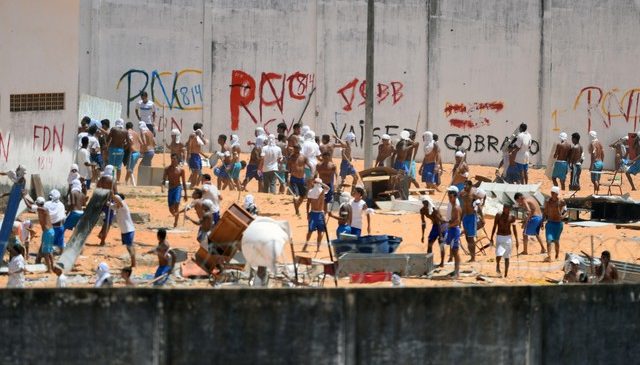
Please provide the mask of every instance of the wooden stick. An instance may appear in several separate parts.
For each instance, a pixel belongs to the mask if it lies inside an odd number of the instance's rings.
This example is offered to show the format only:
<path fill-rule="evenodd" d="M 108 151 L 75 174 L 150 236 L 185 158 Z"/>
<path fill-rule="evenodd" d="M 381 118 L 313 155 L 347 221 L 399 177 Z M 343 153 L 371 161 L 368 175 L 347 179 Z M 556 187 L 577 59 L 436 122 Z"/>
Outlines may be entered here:
<path fill-rule="evenodd" d="M 333 272 L 334 282 L 335 287 L 338 287 L 337 274 L 337 269 L 336 264 L 334 260 L 331 247 L 330 240 L 327 227 L 327 223 L 325 220 L 325 234 L 327 242 L 327 246 L 329 251 L 330 260 L 332 264 L 333 268 Z"/>
<path fill-rule="evenodd" d="M 298 273 L 296 259 L 294 247 L 292 238 L 291 237 L 289 241 L 290 243 L 290 247 L 293 261 L 294 271 L 295 277 L 294 284 L 299 285 L 298 278 Z"/>

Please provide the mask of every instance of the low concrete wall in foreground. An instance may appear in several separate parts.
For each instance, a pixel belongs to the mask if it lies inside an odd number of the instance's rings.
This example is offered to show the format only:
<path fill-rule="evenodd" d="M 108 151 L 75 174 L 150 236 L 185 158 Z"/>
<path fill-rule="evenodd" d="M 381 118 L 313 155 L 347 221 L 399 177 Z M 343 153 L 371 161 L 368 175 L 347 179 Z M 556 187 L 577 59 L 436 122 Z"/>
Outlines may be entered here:
<path fill-rule="evenodd" d="M 640 357 L 640 285 L 606 286 L 496 287 L 375 289 L 185 290 L 121 289 L 88 290 L 84 289 L 53 290 L 45 289 L 0 291 L 0 335 L 4 342 L 0 350 L 0 363 L 118 364 L 273 363 L 356 364 L 389 364 L 445 363 L 468 364 L 631 363 Z"/>

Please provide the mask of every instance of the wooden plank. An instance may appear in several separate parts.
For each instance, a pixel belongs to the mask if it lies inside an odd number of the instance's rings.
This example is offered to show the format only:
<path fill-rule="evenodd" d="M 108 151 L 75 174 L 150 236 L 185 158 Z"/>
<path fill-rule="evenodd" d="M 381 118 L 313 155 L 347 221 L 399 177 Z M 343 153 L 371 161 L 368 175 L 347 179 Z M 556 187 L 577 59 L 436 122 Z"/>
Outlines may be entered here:
<path fill-rule="evenodd" d="M 401 276 L 420 276 L 425 275 L 433 269 L 433 254 L 369 254 L 347 253 L 338 258 L 338 265 L 337 276 L 345 276 L 351 273 L 374 272 L 378 271 L 393 272 L 399 272 Z"/>
<path fill-rule="evenodd" d="M 382 175 L 384 176 L 370 176 L 362 178 L 362 181 L 365 182 L 369 182 L 386 181 L 390 179 L 390 176 L 386 175 Z"/>
<path fill-rule="evenodd" d="M 13 229 L 13 224 L 17 216 L 21 202 L 23 202 L 22 195 L 24 187 L 24 182 L 13 183 L 12 189 L 9 194 L 9 198 L 0 229 L 0 261 L 4 254 L 6 248 L 9 241 L 9 238 Z"/>
<path fill-rule="evenodd" d="M 620 229 L 622 228 L 636 230 L 640 230 L 640 222 L 636 222 L 634 223 L 626 223 L 616 224 L 616 229 Z"/>
<path fill-rule="evenodd" d="M 31 189 L 35 194 L 36 197 L 45 197 L 44 189 L 42 183 L 41 179 L 39 174 L 32 174 L 31 177 Z"/>

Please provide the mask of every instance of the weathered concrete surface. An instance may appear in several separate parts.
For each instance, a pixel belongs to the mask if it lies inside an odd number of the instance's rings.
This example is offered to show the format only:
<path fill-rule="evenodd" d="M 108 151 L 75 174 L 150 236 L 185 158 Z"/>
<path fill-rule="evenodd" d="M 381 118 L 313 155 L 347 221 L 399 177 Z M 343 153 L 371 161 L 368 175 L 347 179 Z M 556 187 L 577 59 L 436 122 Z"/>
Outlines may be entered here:
<path fill-rule="evenodd" d="M 632 363 L 640 354 L 637 336 L 640 330 L 640 286 L 636 285 L 607 286 L 500 287 L 304 290 L 159 290 L 147 289 L 81 290 L 0 290 L 0 335 L 11 341 L 0 349 L 0 362 L 5 363 L 130 364 L 256 363 L 373 364 L 457 363 L 464 364 Z"/>

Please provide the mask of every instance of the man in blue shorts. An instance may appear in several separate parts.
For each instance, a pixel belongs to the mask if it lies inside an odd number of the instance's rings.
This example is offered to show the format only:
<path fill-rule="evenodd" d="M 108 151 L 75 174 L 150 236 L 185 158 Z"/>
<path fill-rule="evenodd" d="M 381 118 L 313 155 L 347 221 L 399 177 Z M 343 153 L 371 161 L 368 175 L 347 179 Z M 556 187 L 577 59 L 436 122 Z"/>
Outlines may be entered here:
<path fill-rule="evenodd" d="M 444 243 L 446 235 L 447 227 L 438 209 L 435 209 L 433 202 L 425 196 L 422 200 L 423 206 L 420 211 L 422 226 L 422 235 L 421 242 L 424 242 L 424 234 L 426 227 L 426 218 L 431 219 L 432 227 L 428 237 L 428 243 L 427 254 L 432 253 L 432 247 L 435 241 L 439 241 L 441 260 L 439 267 L 444 267 L 444 258 L 445 254 Z"/>
<path fill-rule="evenodd" d="M 403 130 L 400 134 L 401 140 L 396 144 L 395 157 L 395 161 L 393 166 L 395 170 L 404 171 L 408 176 L 410 173 L 410 161 L 411 155 L 413 151 L 414 144 L 410 137 L 411 135 L 409 131 Z"/>
<path fill-rule="evenodd" d="M 174 217 L 174 227 L 177 227 L 179 213 L 180 199 L 184 191 L 184 201 L 187 201 L 186 177 L 185 172 L 179 164 L 178 155 L 172 152 L 171 157 L 171 164 L 165 170 L 161 186 L 164 187 L 165 181 L 169 181 L 168 200 L 168 204 L 170 212 Z"/>
<path fill-rule="evenodd" d="M 153 286 L 161 286 L 166 283 L 174 267 L 176 259 L 174 254 L 166 240 L 166 229 L 159 229 L 157 233 L 158 244 L 156 251 L 158 258 L 158 267 L 154 275 L 154 279 Z"/>
<path fill-rule="evenodd" d="M 449 223 L 446 235 L 446 244 L 450 246 L 452 255 L 454 258 L 454 268 L 453 279 L 459 279 L 460 257 L 459 252 L 460 244 L 461 228 L 460 228 L 462 212 L 460 207 L 457 203 L 458 193 L 458 189 L 454 186 L 450 186 L 447 190 L 447 194 L 450 207 L 449 217 Z"/>
<path fill-rule="evenodd" d="M 314 231 L 317 231 L 317 245 L 316 252 L 318 252 L 326 227 L 324 216 L 324 207 L 325 209 L 324 198 L 325 194 L 329 191 L 328 185 L 324 184 L 320 178 L 316 178 L 314 181 L 314 186 L 307 194 L 307 208 L 308 230 L 305 243 L 303 247 L 302 251 L 306 251 L 309 239 Z"/>
<path fill-rule="evenodd" d="M 527 255 L 528 253 L 527 248 L 529 236 L 536 236 L 541 248 L 541 253 L 545 253 L 545 249 L 539 234 L 542 227 L 542 222 L 543 220 L 541 207 L 537 201 L 532 196 L 526 197 L 521 193 L 519 192 L 514 195 L 514 199 L 520 207 L 522 207 L 525 211 L 525 218 L 523 222 L 523 250 L 522 255 Z"/>
<path fill-rule="evenodd" d="M 565 188 L 565 183 L 569 164 L 568 160 L 571 152 L 571 145 L 567 141 L 568 137 L 566 133 L 562 132 L 559 136 L 560 142 L 556 144 L 555 148 L 554 157 L 556 160 L 553 167 L 552 177 L 552 181 L 554 186 L 558 186 L 557 178 L 560 180 L 560 186 L 563 191 Z"/>
<path fill-rule="evenodd" d="M 545 229 L 546 231 L 547 251 L 548 255 L 545 259 L 545 262 L 551 262 L 552 260 L 551 256 L 552 244 L 555 248 L 555 259 L 557 260 L 559 256 L 560 243 L 560 239 L 563 228 L 563 224 L 562 220 L 567 210 L 565 201 L 558 196 L 560 191 L 558 187 L 553 187 L 551 190 L 551 197 L 545 202 L 544 215 L 547 221 Z"/>
<path fill-rule="evenodd" d="M 190 134 L 186 144 L 188 160 L 188 163 L 191 173 L 189 180 L 192 188 L 200 184 L 200 182 L 202 171 L 202 162 L 200 154 L 202 151 L 203 146 L 207 145 L 209 142 L 204 136 L 202 129 L 202 123 L 194 123 L 193 128 L 193 132 Z"/>
<path fill-rule="evenodd" d="M 116 181 L 120 180 L 125 150 L 128 146 L 129 139 L 129 135 L 125 127 L 123 119 L 117 119 L 115 122 L 115 127 L 110 129 L 107 139 L 107 143 L 109 147 L 108 152 L 108 156 L 109 164 L 113 166 L 117 170 Z"/>
<path fill-rule="evenodd" d="M 115 194 L 113 198 L 114 202 L 111 207 L 116 213 L 116 218 L 121 234 L 122 245 L 125 245 L 130 256 L 131 266 L 132 268 L 136 266 L 135 248 L 134 247 L 133 241 L 135 233 L 135 227 L 131 217 L 130 211 L 123 194 Z"/>

